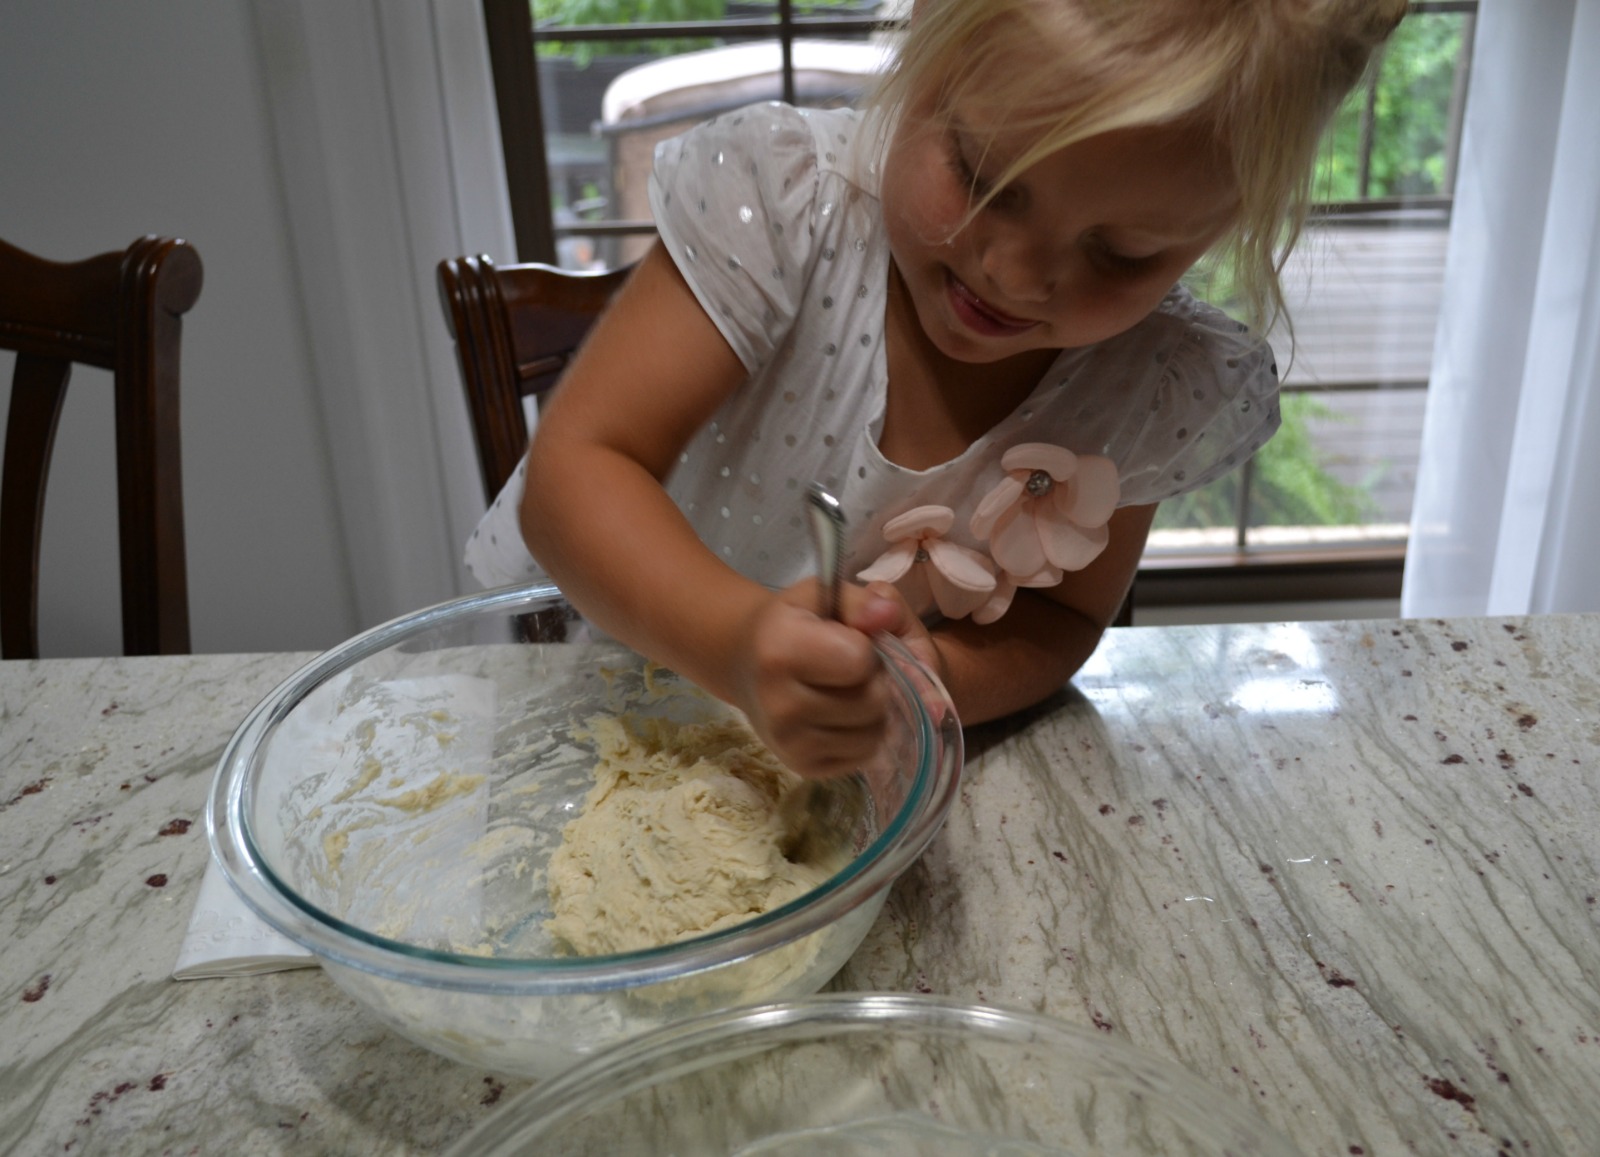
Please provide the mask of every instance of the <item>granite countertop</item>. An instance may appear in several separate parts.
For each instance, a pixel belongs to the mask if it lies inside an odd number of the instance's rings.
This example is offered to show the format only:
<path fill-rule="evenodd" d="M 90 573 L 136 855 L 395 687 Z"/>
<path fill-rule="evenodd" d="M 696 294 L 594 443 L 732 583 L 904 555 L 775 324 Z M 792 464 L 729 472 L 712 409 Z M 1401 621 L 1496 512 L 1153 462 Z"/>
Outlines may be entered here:
<path fill-rule="evenodd" d="M 962 796 L 929 852 L 897 885 L 879 921 L 832 988 L 921 991 L 1048 1012 L 1181 1062 L 1316 1155 L 1594 1153 L 1600 1144 L 1600 615 L 1127 629 L 1113 631 L 1072 689 L 1021 717 L 970 731 Z M 168 979 L 207 859 L 202 810 L 221 747 L 250 708 L 309 655 L 0 662 L 0 1151 L 20 1153 L 430 1152 L 459 1137 L 527 1081 L 467 1068 L 425 1052 L 380 1027 L 316 971 L 180 983 Z"/>

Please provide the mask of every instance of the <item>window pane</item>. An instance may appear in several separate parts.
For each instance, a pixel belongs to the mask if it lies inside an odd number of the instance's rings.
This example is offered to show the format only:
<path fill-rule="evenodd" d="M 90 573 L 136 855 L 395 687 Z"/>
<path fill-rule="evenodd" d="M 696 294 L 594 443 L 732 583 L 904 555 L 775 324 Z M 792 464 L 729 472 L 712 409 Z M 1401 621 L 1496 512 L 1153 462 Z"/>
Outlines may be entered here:
<path fill-rule="evenodd" d="M 1297 550 L 1331 545 L 1362 546 L 1392 545 L 1407 538 L 1426 391 L 1399 388 L 1382 390 L 1291 391 L 1283 394 L 1281 430 L 1244 470 L 1237 470 L 1199 490 L 1161 504 L 1148 547 L 1153 555 L 1230 552 L 1238 547 L 1239 502 L 1246 493 L 1249 506 L 1244 539 L 1246 549 Z"/>
<path fill-rule="evenodd" d="M 580 270 L 603 270 L 616 267 L 614 263 L 608 263 L 605 259 L 606 255 L 614 250 L 617 238 L 593 235 L 574 234 L 561 236 L 558 241 L 561 268 Z"/>
<path fill-rule="evenodd" d="M 1251 470 L 1162 506 L 1150 544 L 1152 554 L 1189 548 L 1235 549 L 1239 501 L 1246 502 L 1244 545 L 1255 550 L 1300 549 L 1322 545 L 1391 545 L 1407 538 L 1448 238 L 1449 212 L 1472 26 L 1469 14 L 1421 12 L 1408 16 L 1386 48 L 1372 84 L 1353 92 L 1330 128 L 1315 192 L 1339 209 L 1314 218 L 1281 274 L 1289 318 L 1268 334 L 1284 376 L 1283 427 L 1252 464 Z M 1225 270 L 1203 269 L 1192 280 L 1201 295 L 1236 311 Z"/>
<path fill-rule="evenodd" d="M 615 96 L 608 105 L 607 93 L 643 92 L 653 66 L 704 51 L 706 45 L 721 43 L 702 38 L 630 42 L 544 42 L 539 45 L 538 66 L 553 219 L 558 231 L 558 258 L 568 268 L 609 268 L 632 259 L 636 243 L 619 237 L 587 238 L 582 246 L 561 238 L 561 230 L 584 222 L 649 219 L 642 181 L 635 172 L 641 158 L 646 166 L 655 140 L 679 130 L 672 125 L 638 120 L 620 125 Z"/>
<path fill-rule="evenodd" d="M 1461 13 L 1418 12 L 1405 18 L 1385 48 L 1373 83 L 1358 89 L 1344 104 L 1329 131 L 1329 145 L 1318 171 L 1317 194 L 1324 200 L 1345 202 L 1365 198 L 1442 195 L 1451 193 L 1459 138 L 1459 112 L 1465 86 L 1466 53 L 1473 16 Z"/>
<path fill-rule="evenodd" d="M 648 248 L 650 234 L 591 236 L 580 242 L 566 238 L 584 222 L 649 222 L 647 183 L 655 144 L 717 114 L 757 102 L 784 98 L 783 53 L 779 38 L 695 36 L 614 41 L 559 38 L 561 28 L 606 24 L 764 20 L 778 30 L 776 0 L 535 0 L 539 68 L 553 211 L 560 263 L 573 268 L 605 268 L 633 262 Z M 827 106 L 855 103 L 884 60 L 879 33 L 808 28 L 793 44 L 794 96 L 800 105 Z M 795 3 L 795 15 L 840 20 L 880 19 L 889 14 L 879 0 L 813 0 Z"/>
<path fill-rule="evenodd" d="M 1191 553 L 1227 553 L 1236 548 L 1239 502 L 1246 486 L 1247 469 L 1238 469 L 1204 487 L 1160 504 L 1147 545 L 1147 554 L 1164 556 Z"/>
<path fill-rule="evenodd" d="M 1404 528 L 1397 534 L 1378 497 L 1378 484 L 1391 474 L 1400 481 L 1383 489 L 1390 503 L 1409 516 L 1416 444 L 1420 430 L 1420 408 L 1415 426 L 1392 430 L 1396 439 L 1387 444 L 1370 436 L 1381 428 L 1381 416 L 1367 403 L 1380 397 L 1374 392 L 1335 394 L 1302 392 L 1285 394 L 1282 401 L 1282 426 L 1277 436 L 1256 456 L 1250 493 L 1248 546 L 1295 548 L 1334 544 L 1353 545 L 1404 538 Z M 1398 447 L 1399 454 L 1410 459 L 1401 470 L 1381 455 Z M 1360 419 L 1374 417 L 1380 420 L 1365 426 Z"/>
<path fill-rule="evenodd" d="M 1252 546 L 1376 545 L 1403 542 L 1408 532 L 1425 395 L 1422 389 L 1300 392 L 1284 397 L 1284 424 L 1275 451 L 1258 455 L 1246 543 Z"/>

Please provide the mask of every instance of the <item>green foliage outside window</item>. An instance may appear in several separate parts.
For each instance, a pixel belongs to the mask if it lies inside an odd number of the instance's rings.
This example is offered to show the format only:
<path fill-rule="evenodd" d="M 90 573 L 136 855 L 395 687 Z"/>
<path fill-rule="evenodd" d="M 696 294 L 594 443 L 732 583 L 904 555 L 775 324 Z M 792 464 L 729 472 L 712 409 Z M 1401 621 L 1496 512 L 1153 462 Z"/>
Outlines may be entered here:
<path fill-rule="evenodd" d="M 745 11 L 730 12 L 729 0 L 531 0 L 535 25 L 542 30 L 579 25 L 716 21 L 735 15 L 752 15 L 751 10 L 764 8 L 759 2 L 742 4 Z M 711 47 L 716 43 L 708 38 L 678 38 L 674 39 L 599 43 L 541 40 L 537 47 L 541 56 L 565 56 L 584 68 L 598 55 L 667 55 Z M 870 13 L 878 5 L 857 0 L 795 0 L 793 10 L 796 15 L 809 15 L 818 10 L 845 8 Z M 776 13 L 776 0 L 765 7 Z"/>
<path fill-rule="evenodd" d="M 1464 31 L 1464 17 L 1451 14 L 1421 14 L 1404 19 L 1386 47 L 1380 63 L 1373 108 L 1373 141 L 1367 197 L 1449 194 L 1445 186 L 1451 102 Z M 1351 201 L 1359 198 L 1361 128 L 1368 92 L 1364 85 L 1343 106 L 1332 124 L 1315 186 L 1317 198 L 1330 201 Z"/>
<path fill-rule="evenodd" d="M 1281 425 L 1277 434 L 1255 455 L 1250 497 L 1249 525 L 1286 526 L 1358 525 L 1373 519 L 1379 511 L 1366 488 L 1341 482 L 1322 467 L 1308 427 L 1312 419 L 1336 419 L 1334 412 L 1312 393 L 1285 394 L 1280 398 Z M 1237 470 L 1200 489 L 1161 503 L 1154 524 L 1156 529 L 1234 527 L 1242 491 L 1243 473 Z"/>
<path fill-rule="evenodd" d="M 725 16 L 726 0 L 532 0 L 535 25 L 544 31 L 551 27 L 649 22 L 717 20 Z M 569 56 L 579 67 L 586 67 L 597 54 L 612 54 L 622 56 L 643 54 L 664 55 L 710 47 L 714 42 L 705 38 L 627 42 L 565 42 L 542 40 L 536 45 L 540 56 Z"/>

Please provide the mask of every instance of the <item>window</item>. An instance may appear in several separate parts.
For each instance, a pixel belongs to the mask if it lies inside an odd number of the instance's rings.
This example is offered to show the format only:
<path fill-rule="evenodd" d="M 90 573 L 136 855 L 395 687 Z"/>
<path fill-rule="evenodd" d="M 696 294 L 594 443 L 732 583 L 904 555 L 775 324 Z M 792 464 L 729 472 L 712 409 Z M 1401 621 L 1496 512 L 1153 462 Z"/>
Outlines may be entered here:
<path fill-rule="evenodd" d="M 1246 467 L 1204 489 L 1162 505 L 1141 572 L 1141 602 L 1398 597 L 1447 237 L 1477 0 L 1416 0 L 1363 87 L 1354 92 L 1332 125 L 1318 179 L 1319 206 L 1283 276 L 1294 330 L 1279 325 L 1270 335 L 1284 379 L 1283 429 Z M 898 0 L 485 0 L 520 257 L 576 267 L 615 267 L 642 254 L 651 230 L 643 187 L 654 143 L 725 109 L 767 98 L 820 106 L 854 100 L 883 57 L 887 32 L 909 7 Z M 1226 291 L 1212 283 L 1204 294 L 1226 306 Z"/>
<path fill-rule="evenodd" d="M 1401 554 L 1408 533 L 1417 454 L 1443 271 L 1476 3 L 1415 3 L 1362 88 L 1352 94 L 1332 126 L 1317 182 L 1321 203 L 1283 274 L 1294 331 L 1280 325 L 1270 335 L 1284 373 L 1284 427 L 1274 441 L 1234 476 L 1162 506 L 1150 553 L 1180 563 L 1186 556 L 1228 554 L 1266 557 L 1335 546 L 1365 554 Z"/>
<path fill-rule="evenodd" d="M 884 58 L 886 28 L 893 28 L 908 0 L 484 0 L 520 259 L 556 262 L 570 268 L 615 267 L 641 255 L 652 233 L 644 187 L 654 144 L 722 111 L 762 100 L 781 99 L 797 105 L 826 106 L 854 102 Z"/>

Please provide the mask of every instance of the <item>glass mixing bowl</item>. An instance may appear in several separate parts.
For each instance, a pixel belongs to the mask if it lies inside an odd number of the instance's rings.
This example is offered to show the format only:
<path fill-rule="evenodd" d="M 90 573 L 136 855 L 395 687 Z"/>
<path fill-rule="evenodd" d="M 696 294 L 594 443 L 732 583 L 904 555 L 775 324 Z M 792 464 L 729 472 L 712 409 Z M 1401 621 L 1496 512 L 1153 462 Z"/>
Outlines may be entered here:
<path fill-rule="evenodd" d="M 448 1152 L 455 1157 L 643 1157 L 647 1155 L 767 1157 L 1297 1157 L 1297 1150 L 1253 1115 L 1182 1068 L 1082 1027 L 1037 1015 L 920 996 L 838 994 L 710 1014 L 620 1044 L 515 1098 Z"/>
<path fill-rule="evenodd" d="M 592 785 L 595 755 L 586 722 L 617 713 L 695 723 L 728 714 L 729 708 L 614 642 L 594 637 L 551 586 L 497 590 L 441 604 L 377 627 L 316 658 L 280 685 L 248 715 L 222 754 L 206 815 L 211 846 L 230 884 L 260 917 L 313 952 L 331 979 L 390 1027 L 427 1048 L 476 1066 L 548 1077 L 608 1043 L 708 1010 L 814 993 L 838 970 L 864 937 L 894 881 L 932 840 L 954 797 L 963 748 L 954 710 L 936 682 L 895 639 L 877 640 L 893 689 L 889 733 L 878 755 L 858 771 L 868 798 L 846 865 L 818 888 L 762 916 L 693 939 L 605 957 L 566 955 L 546 931 L 545 864 Z"/>

